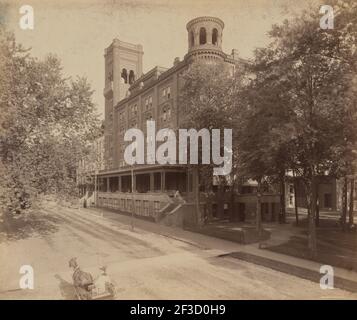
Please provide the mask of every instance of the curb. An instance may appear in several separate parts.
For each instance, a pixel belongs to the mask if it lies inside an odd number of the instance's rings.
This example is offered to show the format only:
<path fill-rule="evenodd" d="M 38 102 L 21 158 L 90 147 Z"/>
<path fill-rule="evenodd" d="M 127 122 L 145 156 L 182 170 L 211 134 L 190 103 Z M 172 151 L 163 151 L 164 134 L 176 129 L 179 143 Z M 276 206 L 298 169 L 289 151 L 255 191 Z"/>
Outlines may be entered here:
<path fill-rule="evenodd" d="M 320 280 L 322 276 L 320 272 L 298 266 L 293 265 L 283 262 L 248 253 L 244 252 L 233 252 L 226 254 L 221 255 L 218 257 L 229 257 L 245 261 L 251 263 L 259 265 L 281 272 L 311 281 L 320 284 Z M 334 276 L 334 287 L 348 291 L 353 293 L 357 293 L 357 282 L 342 278 L 338 276 Z"/>

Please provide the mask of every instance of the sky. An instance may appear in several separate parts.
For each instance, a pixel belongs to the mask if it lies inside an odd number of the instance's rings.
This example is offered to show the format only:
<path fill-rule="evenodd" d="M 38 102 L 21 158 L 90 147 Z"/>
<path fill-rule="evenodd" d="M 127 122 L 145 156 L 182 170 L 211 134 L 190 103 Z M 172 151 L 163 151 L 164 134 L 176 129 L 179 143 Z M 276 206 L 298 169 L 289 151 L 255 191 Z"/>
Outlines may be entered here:
<path fill-rule="evenodd" d="M 269 40 L 267 34 L 272 24 L 281 22 L 286 18 L 308 6 L 312 0 L 169 0 L 0 0 L 1 15 L 9 29 L 14 32 L 18 42 L 29 48 L 34 56 L 41 58 L 50 53 L 58 56 L 62 62 L 64 75 L 69 76 L 86 76 L 91 84 L 94 91 L 93 99 L 97 106 L 98 111 L 102 116 L 104 107 L 103 89 L 104 85 L 104 50 L 116 38 L 126 42 L 143 45 L 143 71 L 145 72 L 156 66 L 171 67 L 175 57 L 183 58 L 187 51 L 187 34 L 186 25 L 188 21 L 196 17 L 205 15 L 218 17 L 225 22 L 222 46 L 224 52 L 230 54 L 232 49 L 237 49 L 241 58 L 251 58 L 255 48 L 265 46 Z M 19 27 L 20 7 L 24 5 L 31 5 L 34 10 L 34 30 L 23 30 Z"/>

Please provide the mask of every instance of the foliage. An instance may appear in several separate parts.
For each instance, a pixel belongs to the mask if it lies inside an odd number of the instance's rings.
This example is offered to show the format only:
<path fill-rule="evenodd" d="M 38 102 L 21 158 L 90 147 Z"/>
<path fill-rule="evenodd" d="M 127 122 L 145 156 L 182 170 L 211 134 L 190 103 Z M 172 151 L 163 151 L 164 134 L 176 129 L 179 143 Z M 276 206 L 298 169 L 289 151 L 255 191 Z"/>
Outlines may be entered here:
<path fill-rule="evenodd" d="M 193 128 L 198 130 L 206 128 L 211 132 L 212 129 L 220 129 L 221 135 L 221 154 L 223 154 L 223 129 L 232 129 L 233 137 L 233 141 L 237 138 L 235 129 L 240 100 L 235 98 L 239 93 L 243 84 L 243 78 L 244 72 L 242 72 L 244 65 L 236 66 L 234 70 L 222 63 L 216 63 L 212 64 L 202 61 L 198 61 L 191 64 L 182 77 L 182 87 L 180 91 L 179 104 L 183 111 L 184 116 L 179 125 L 183 128 Z M 199 166 L 203 185 L 204 183 L 208 190 L 212 184 L 212 176 L 213 164 L 204 164 Z M 220 183 L 226 183 L 227 179 L 224 177 L 220 177 Z M 199 143 L 199 157 L 202 153 L 202 147 L 206 148 Z M 233 159 L 235 151 L 233 149 Z"/>
<path fill-rule="evenodd" d="M 241 167 L 251 176 L 255 178 L 276 174 L 280 167 L 292 169 L 299 173 L 305 183 L 307 198 L 309 206 L 310 230 L 309 244 L 312 252 L 316 249 L 315 225 L 316 199 L 316 181 L 319 175 L 327 173 L 338 177 L 351 171 L 351 165 L 355 156 L 353 152 L 356 148 L 357 138 L 356 124 L 357 116 L 356 74 L 357 68 L 356 44 L 357 34 L 355 19 L 357 15 L 357 6 L 355 2 L 347 0 L 345 1 L 329 1 L 336 11 L 335 28 L 331 30 L 321 29 L 319 25 L 320 17 L 318 7 L 280 25 L 274 25 L 270 33 L 272 41 L 268 47 L 256 50 L 254 60 L 251 66 L 251 80 L 243 96 L 246 102 L 241 124 L 241 137 L 238 141 Z"/>
<path fill-rule="evenodd" d="M 63 76 L 59 58 L 49 54 L 44 60 L 39 60 L 31 56 L 29 50 L 25 50 L 21 45 L 17 44 L 12 34 L 7 33 L 4 29 L 0 29 L 0 59 L 1 63 L 0 84 L 0 104 L 1 116 L 0 120 L 1 190 L 1 204 L 10 207 L 17 212 L 29 206 L 34 199 L 40 194 L 52 193 L 65 194 L 73 194 L 75 183 L 75 168 L 78 160 L 85 152 L 89 142 L 96 137 L 99 125 L 92 99 L 92 92 L 88 83 L 85 78 L 70 79 Z"/>

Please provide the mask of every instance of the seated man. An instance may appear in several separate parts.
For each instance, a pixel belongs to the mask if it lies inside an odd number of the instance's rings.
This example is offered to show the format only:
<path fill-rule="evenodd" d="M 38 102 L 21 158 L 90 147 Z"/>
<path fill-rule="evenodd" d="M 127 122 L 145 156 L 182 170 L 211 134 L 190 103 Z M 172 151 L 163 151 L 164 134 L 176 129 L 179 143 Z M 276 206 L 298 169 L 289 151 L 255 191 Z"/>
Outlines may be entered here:
<path fill-rule="evenodd" d="M 69 267 L 73 268 L 74 271 L 72 277 L 74 286 L 75 286 L 77 293 L 82 300 L 87 300 L 91 299 L 91 290 L 88 286 L 93 285 L 93 280 L 92 275 L 88 273 L 81 270 L 78 265 L 75 257 L 69 260 Z"/>

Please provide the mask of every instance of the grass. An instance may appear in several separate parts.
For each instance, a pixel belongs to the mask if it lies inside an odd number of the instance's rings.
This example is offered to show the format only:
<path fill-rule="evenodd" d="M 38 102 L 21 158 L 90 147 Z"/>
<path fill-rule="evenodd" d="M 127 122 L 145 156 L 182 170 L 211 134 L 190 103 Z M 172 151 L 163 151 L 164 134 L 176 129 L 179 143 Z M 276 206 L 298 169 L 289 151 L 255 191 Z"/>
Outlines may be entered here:
<path fill-rule="evenodd" d="M 239 229 L 235 224 L 220 222 L 216 223 L 212 223 L 199 228 L 200 227 L 195 227 L 185 228 L 188 230 L 210 236 L 243 244 L 247 244 L 256 243 L 260 241 L 264 241 L 270 238 L 270 232 L 266 230 L 262 229 L 260 237 L 258 232 L 254 226 L 246 226 L 239 225 Z"/>
<path fill-rule="evenodd" d="M 315 261 L 320 263 L 351 270 L 357 271 L 357 232 L 343 232 L 337 224 L 336 220 L 328 219 L 324 219 L 320 221 L 319 229 L 317 227 L 317 254 L 312 260 L 310 254 L 308 247 L 308 233 L 306 229 L 307 222 L 302 220 L 298 228 L 302 229 L 301 234 L 291 237 L 287 242 L 274 246 L 269 246 L 266 249 L 271 251 L 296 257 Z"/>

